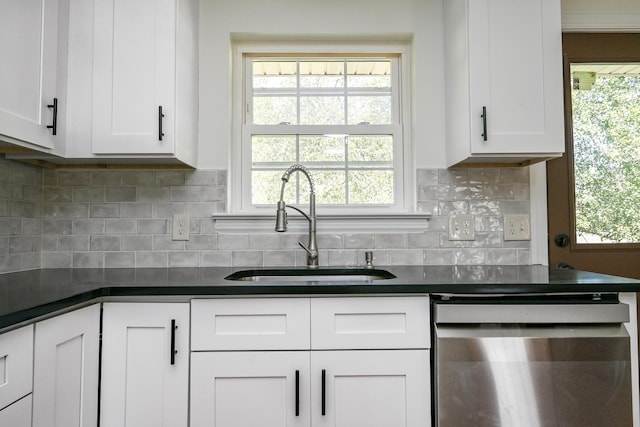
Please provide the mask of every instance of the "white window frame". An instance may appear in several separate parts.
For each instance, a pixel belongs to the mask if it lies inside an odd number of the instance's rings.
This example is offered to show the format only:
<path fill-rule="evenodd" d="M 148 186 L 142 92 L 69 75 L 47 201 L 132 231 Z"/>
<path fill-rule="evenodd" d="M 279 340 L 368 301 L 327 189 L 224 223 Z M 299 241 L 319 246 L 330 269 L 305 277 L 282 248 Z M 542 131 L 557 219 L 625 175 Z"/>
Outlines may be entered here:
<path fill-rule="evenodd" d="M 387 126 L 388 133 L 400 139 L 400 143 L 394 144 L 394 181 L 395 203 L 391 205 L 344 205 L 336 206 L 318 205 L 318 213 L 361 216 L 374 215 L 395 215 L 415 212 L 415 163 L 411 141 L 410 78 L 407 74 L 410 69 L 409 45 L 394 43 L 329 43 L 305 42 L 301 43 L 281 42 L 271 42 L 255 43 L 242 41 L 233 45 L 232 95 L 233 105 L 232 144 L 230 152 L 228 212 L 243 214 L 272 214 L 273 206 L 255 206 L 251 204 L 251 149 L 250 144 L 251 134 L 264 126 L 254 125 L 248 126 L 246 122 L 246 103 L 249 99 L 244 92 L 247 78 L 251 78 L 245 72 L 246 56 L 276 56 L 302 52 L 306 55 L 326 56 L 328 51 L 337 56 L 378 56 L 384 54 L 397 57 L 397 69 L 398 75 L 394 82 L 398 85 L 396 105 L 398 118 L 393 117 L 394 124 Z M 355 125 L 351 127 L 353 134 L 367 134 L 367 125 Z M 283 132 L 290 133 L 291 128 L 283 124 Z M 273 134 L 276 126 L 270 125 L 268 133 Z"/>

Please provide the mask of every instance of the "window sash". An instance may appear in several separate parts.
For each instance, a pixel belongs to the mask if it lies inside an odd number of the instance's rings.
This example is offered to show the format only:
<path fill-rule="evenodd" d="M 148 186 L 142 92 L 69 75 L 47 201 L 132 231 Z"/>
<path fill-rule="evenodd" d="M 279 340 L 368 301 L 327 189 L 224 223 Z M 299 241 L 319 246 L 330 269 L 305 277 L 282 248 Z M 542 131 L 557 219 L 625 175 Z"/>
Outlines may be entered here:
<path fill-rule="evenodd" d="M 404 166 L 406 162 L 401 119 L 401 91 L 400 60 L 399 55 L 386 56 L 373 56 L 368 59 L 375 60 L 385 59 L 391 61 L 391 80 L 390 87 L 351 87 L 346 82 L 343 87 L 331 88 L 290 87 L 286 88 L 252 88 L 253 76 L 251 65 L 252 61 L 266 59 L 279 61 L 301 59 L 301 57 L 285 56 L 269 57 L 246 55 L 244 59 L 244 106 L 241 135 L 241 160 L 242 164 L 241 183 L 241 211 L 253 211 L 266 209 L 266 205 L 252 205 L 252 172 L 260 170 L 277 170 L 280 165 L 282 172 L 292 164 L 288 162 L 253 165 L 251 141 L 254 135 L 371 135 L 392 136 L 394 142 L 393 149 L 393 157 L 390 167 L 377 162 L 352 162 L 346 167 L 333 167 L 329 165 L 311 164 L 306 163 L 312 172 L 319 169 L 323 171 L 376 170 L 389 170 L 393 172 L 393 188 L 394 200 L 392 204 L 373 204 L 319 205 L 319 209 L 328 209 L 340 212 L 350 212 L 377 209 L 398 211 L 403 209 L 406 198 L 404 191 L 405 175 Z M 267 124 L 252 124 L 252 112 L 253 97 L 272 96 L 291 96 L 297 98 L 296 118 L 300 120 L 300 98 L 307 96 L 341 96 L 348 102 L 349 97 L 360 96 L 383 96 L 389 94 L 391 105 L 391 124 L 375 124 L 301 125 L 293 123 Z M 346 61 L 366 60 L 367 58 L 347 54 L 335 59 Z M 331 57 L 316 57 L 321 61 L 333 60 Z M 345 110 L 345 124 L 348 119 L 348 114 Z M 303 58 L 304 62 L 310 58 Z"/>

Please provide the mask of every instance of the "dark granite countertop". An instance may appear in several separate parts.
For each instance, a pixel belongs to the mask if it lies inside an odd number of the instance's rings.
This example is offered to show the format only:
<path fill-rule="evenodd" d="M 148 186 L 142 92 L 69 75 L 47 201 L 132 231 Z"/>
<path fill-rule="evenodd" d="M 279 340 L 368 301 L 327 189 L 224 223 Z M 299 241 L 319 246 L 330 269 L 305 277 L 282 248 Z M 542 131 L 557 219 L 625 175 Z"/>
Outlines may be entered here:
<path fill-rule="evenodd" d="M 435 293 L 485 295 L 504 295 L 570 293 L 640 292 L 640 281 L 624 278 L 580 271 L 555 269 L 544 266 L 378 266 L 393 273 L 397 278 L 364 282 L 337 281 L 323 282 L 288 281 L 284 282 L 243 282 L 224 280 L 226 276 L 243 268 L 175 268 L 107 269 L 42 269 L 0 275 L 0 330 L 101 298 L 119 297 L 193 296 L 216 295 L 306 295 Z"/>

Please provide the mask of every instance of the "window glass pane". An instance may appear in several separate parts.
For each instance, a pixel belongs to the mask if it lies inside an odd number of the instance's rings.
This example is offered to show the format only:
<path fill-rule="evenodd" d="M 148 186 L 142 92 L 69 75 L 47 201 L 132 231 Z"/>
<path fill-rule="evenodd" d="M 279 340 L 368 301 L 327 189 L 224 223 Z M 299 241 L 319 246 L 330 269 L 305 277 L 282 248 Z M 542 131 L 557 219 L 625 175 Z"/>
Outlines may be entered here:
<path fill-rule="evenodd" d="M 358 124 L 362 123 L 371 124 L 391 124 L 391 97 L 387 95 L 383 96 L 348 96 L 348 124 Z"/>
<path fill-rule="evenodd" d="M 300 161 L 305 163 L 314 162 L 345 162 L 345 137 L 313 136 L 300 136 Z"/>
<path fill-rule="evenodd" d="M 286 58 L 252 58 L 252 87 L 245 88 L 249 97 L 247 101 L 252 108 L 246 125 L 279 126 L 270 134 L 255 134 L 256 129 L 251 129 L 251 159 L 252 203 L 272 205 L 279 199 L 282 173 L 293 163 L 300 163 L 309 168 L 315 182 L 317 203 L 334 205 L 353 204 L 394 204 L 394 175 L 403 171 L 394 171 L 394 137 L 382 134 L 379 127 L 371 126 L 370 135 L 347 135 L 354 130 L 349 126 L 358 124 L 389 125 L 398 115 L 395 110 L 395 97 L 391 72 L 393 60 L 387 57 L 378 59 L 343 58 L 329 56 L 325 58 L 296 57 Z M 287 184 L 285 199 L 287 203 L 308 204 L 309 190 L 305 179 L 295 173 Z M 313 135 L 309 135 L 309 127 L 313 127 Z"/>
<path fill-rule="evenodd" d="M 626 68 L 609 64 L 572 64 L 572 94 L 576 221 L 577 243 L 611 243 L 640 242 L 640 78 L 638 65 L 627 64 L 625 74 L 620 72 Z"/>
<path fill-rule="evenodd" d="M 252 171 L 252 204 L 262 204 L 275 205 L 280 198 L 281 185 L 282 181 L 281 178 L 285 169 L 277 171 Z M 295 181 L 291 180 L 289 184 L 285 188 L 285 200 L 289 203 L 295 203 L 296 199 L 296 190 Z"/>
<path fill-rule="evenodd" d="M 321 204 L 346 204 L 345 185 L 345 171 L 332 171 L 312 170 L 311 173 L 314 180 L 316 199 L 316 203 Z M 306 184 L 301 182 L 301 192 L 300 197 L 301 203 L 309 203 L 309 198 L 308 188 Z"/>
<path fill-rule="evenodd" d="M 296 70 L 297 66 L 296 61 L 252 61 L 253 73 L 253 89 L 295 88 L 297 85 L 297 74 Z"/>
<path fill-rule="evenodd" d="M 347 63 L 347 86 L 350 88 L 391 88 L 391 61 L 387 60 L 381 60 L 379 61 L 355 61 Z"/>
<path fill-rule="evenodd" d="M 320 62 L 312 61 L 302 61 L 300 64 L 300 88 L 343 88 L 345 84 L 344 81 L 344 61 L 324 61 Z"/>
<path fill-rule="evenodd" d="M 349 160 L 353 162 L 392 162 L 393 158 L 393 139 L 391 135 L 387 135 L 379 136 L 372 135 L 368 136 L 349 136 Z"/>
<path fill-rule="evenodd" d="M 393 171 L 364 170 L 362 171 L 349 171 L 349 204 L 389 204 L 393 203 Z"/>
<path fill-rule="evenodd" d="M 253 98 L 253 124 L 273 125 L 284 123 L 293 124 L 297 124 L 297 102 L 296 97 L 276 96 L 278 97 L 262 96 Z"/>
<path fill-rule="evenodd" d="M 296 162 L 296 140 L 295 136 L 287 135 L 253 135 L 251 148 L 252 150 L 252 163 L 271 162 Z"/>
<path fill-rule="evenodd" d="M 344 105 L 344 98 L 333 96 L 305 96 L 300 98 L 300 125 L 339 125 L 344 124 L 345 120 Z"/>

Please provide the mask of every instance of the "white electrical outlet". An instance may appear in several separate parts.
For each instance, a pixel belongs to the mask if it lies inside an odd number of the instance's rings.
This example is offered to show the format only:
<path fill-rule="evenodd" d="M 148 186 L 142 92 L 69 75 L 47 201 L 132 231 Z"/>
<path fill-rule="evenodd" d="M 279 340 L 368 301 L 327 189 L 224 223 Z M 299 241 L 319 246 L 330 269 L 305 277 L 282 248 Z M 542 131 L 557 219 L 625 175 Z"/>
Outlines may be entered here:
<path fill-rule="evenodd" d="M 189 218 L 188 214 L 174 214 L 172 224 L 172 240 L 180 240 L 189 241 Z"/>
<path fill-rule="evenodd" d="M 475 240 L 475 234 L 474 217 L 471 215 L 453 215 L 449 217 L 449 240 Z"/>
<path fill-rule="evenodd" d="M 504 241 L 523 240 L 531 240 L 530 223 L 530 216 L 525 214 L 504 215 Z"/>

